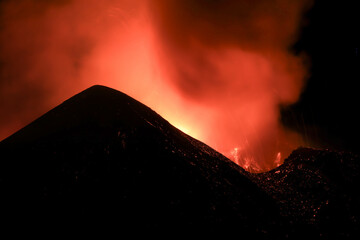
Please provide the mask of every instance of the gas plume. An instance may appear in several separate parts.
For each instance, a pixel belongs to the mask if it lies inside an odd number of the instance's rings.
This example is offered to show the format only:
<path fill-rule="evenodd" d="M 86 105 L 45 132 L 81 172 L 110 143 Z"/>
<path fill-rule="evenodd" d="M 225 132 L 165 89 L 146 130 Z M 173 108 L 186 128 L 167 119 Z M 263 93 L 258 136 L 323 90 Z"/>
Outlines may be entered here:
<path fill-rule="evenodd" d="M 50 1 L 21 0 L 0 2 L 1 19 L 0 32 L 0 139 L 4 138 L 72 95 L 94 84 L 102 84 L 122 91 L 151 107 L 178 128 L 220 151 L 248 170 L 259 171 L 272 168 L 281 163 L 288 154 L 301 143 L 301 137 L 283 128 L 279 120 L 279 106 L 286 105 L 296 102 L 303 86 L 306 72 L 302 57 L 294 55 L 289 49 L 297 38 L 303 14 L 310 6 L 311 1 L 263 0 L 259 1 L 201 0 L 64 0 Z"/>

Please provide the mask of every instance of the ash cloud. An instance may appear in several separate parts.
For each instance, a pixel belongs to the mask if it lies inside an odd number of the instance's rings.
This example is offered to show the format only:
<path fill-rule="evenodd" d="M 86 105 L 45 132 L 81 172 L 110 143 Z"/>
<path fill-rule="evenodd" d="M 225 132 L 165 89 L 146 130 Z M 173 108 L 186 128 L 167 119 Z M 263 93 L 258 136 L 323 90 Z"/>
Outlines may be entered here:
<path fill-rule="evenodd" d="M 238 163 L 244 166 L 250 162 L 258 169 L 270 168 L 277 164 L 279 153 L 284 156 L 301 143 L 300 138 L 281 127 L 278 106 L 294 103 L 299 97 L 306 75 L 303 57 L 292 54 L 289 49 L 297 38 L 303 14 L 312 5 L 310 0 L 297 1 L 275 0 L 268 1 L 192 0 L 56 0 L 52 1 L 20 0 L 19 1 L 0 1 L 0 140 L 9 135 L 74 94 L 94 84 L 101 84 L 118 89 L 147 104 L 176 126 L 189 130 L 189 134 L 203 141 L 228 156 L 236 148 Z"/>
<path fill-rule="evenodd" d="M 136 11 L 130 1 L 61 0 L 46 1 L 32 0 L 21 0 L 17 1 L 0 1 L 0 12 L 1 23 L 0 32 L 0 123 L 0 140 L 6 137 L 67 98 L 91 85 L 91 73 L 87 64 L 88 60 L 94 57 L 93 53 L 104 41 L 114 29 L 124 29 L 124 25 L 131 16 L 127 15 Z M 125 10 L 121 13 L 117 13 L 118 6 Z"/>
<path fill-rule="evenodd" d="M 279 154 L 286 156 L 302 142 L 301 138 L 288 130 L 284 129 L 279 121 L 279 105 L 286 105 L 296 102 L 302 90 L 307 73 L 304 56 L 296 56 L 289 50 L 296 40 L 301 26 L 303 14 L 311 5 L 311 1 L 288 1 L 284 0 L 262 1 L 208 1 L 204 0 L 192 1 L 159 0 L 151 2 L 151 7 L 157 31 L 164 50 L 162 57 L 164 64 L 168 64 L 167 71 L 169 78 L 183 96 L 199 104 L 211 106 L 213 112 L 212 119 L 208 119 L 212 126 L 212 133 L 209 137 L 208 143 L 225 154 L 236 147 L 238 156 L 233 157 L 242 165 L 252 162 L 253 167 L 259 169 L 275 167 Z"/>

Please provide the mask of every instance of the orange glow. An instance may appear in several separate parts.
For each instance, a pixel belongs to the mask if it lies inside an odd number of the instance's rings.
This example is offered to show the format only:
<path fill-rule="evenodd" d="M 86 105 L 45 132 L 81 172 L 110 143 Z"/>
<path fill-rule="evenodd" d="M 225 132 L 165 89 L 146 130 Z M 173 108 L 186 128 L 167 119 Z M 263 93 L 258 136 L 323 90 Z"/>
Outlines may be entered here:
<path fill-rule="evenodd" d="M 238 164 L 251 171 L 261 171 L 278 166 L 291 151 L 302 143 L 300 136 L 283 128 L 279 121 L 279 106 L 296 102 L 301 92 L 306 71 L 301 57 L 295 56 L 287 50 L 295 39 L 302 14 L 308 4 L 283 0 L 266 1 L 250 4 L 245 1 L 231 1 L 222 4 L 216 1 L 148 0 L 72 0 L 45 1 L 24 0 L 1 2 L 2 21 L 7 23 L 1 30 L 1 63 L 0 70 L 4 80 L 0 82 L 0 111 L 8 113 L 0 119 L 0 139 L 4 138 L 65 99 L 94 84 L 101 84 L 120 90 L 152 108 L 180 130 L 202 141 L 231 158 Z"/>

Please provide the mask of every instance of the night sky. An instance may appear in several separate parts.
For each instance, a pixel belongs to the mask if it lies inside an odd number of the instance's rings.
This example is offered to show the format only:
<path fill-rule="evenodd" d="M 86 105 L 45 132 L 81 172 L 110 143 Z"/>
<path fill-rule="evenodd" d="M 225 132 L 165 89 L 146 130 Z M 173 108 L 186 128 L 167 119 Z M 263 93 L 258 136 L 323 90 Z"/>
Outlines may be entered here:
<path fill-rule="evenodd" d="M 337 2 L 320 0 L 315 2 L 312 8 L 306 15 L 307 24 L 303 27 L 300 39 L 294 46 L 294 51 L 304 51 L 309 55 L 310 75 L 305 88 L 299 101 L 290 107 L 284 109 L 282 116 L 283 122 L 302 133 L 309 142 L 315 146 L 343 150 L 349 150 L 359 153 L 359 141 L 360 127 L 359 106 L 360 54 L 360 38 L 359 29 L 360 19 L 359 8 L 355 1 Z"/>

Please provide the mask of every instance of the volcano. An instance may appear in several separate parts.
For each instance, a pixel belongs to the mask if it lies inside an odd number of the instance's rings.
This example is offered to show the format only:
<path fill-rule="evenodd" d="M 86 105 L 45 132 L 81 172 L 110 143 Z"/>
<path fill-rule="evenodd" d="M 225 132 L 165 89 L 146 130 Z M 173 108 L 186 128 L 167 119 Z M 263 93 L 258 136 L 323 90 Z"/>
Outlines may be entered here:
<path fill-rule="evenodd" d="M 265 173 L 249 173 L 205 144 L 180 131 L 152 110 L 129 96 L 111 88 L 97 85 L 87 89 L 64 102 L 0 143 L 0 168 L 1 216 L 5 223 L 1 230 L 14 228 L 42 232 L 45 228 L 55 233 L 62 232 L 71 233 L 75 230 L 83 235 L 99 230 L 121 236 L 127 233 L 162 233 L 166 232 L 191 234 L 196 232 L 202 235 L 216 233 L 273 239 L 307 237 L 326 238 L 352 238 L 360 233 L 360 195 L 357 190 L 360 183 L 360 161 L 358 156 L 350 153 L 300 148 L 294 151 L 281 166 Z"/>
<path fill-rule="evenodd" d="M 178 130 L 149 108 L 121 92 L 99 85 L 89 88 L 64 102 L 0 143 L 0 187 L 2 194 L 1 210 L 9 225 L 22 226 L 30 226 L 34 229 L 51 228 L 69 229 L 75 226 L 84 226 L 87 230 L 101 226 L 118 233 L 133 229 L 147 229 L 152 231 L 175 230 L 205 230 L 211 232 L 225 229 L 255 236 L 277 235 L 282 222 L 277 205 L 265 192 L 249 179 L 245 171 L 228 159 L 211 148 Z"/>

